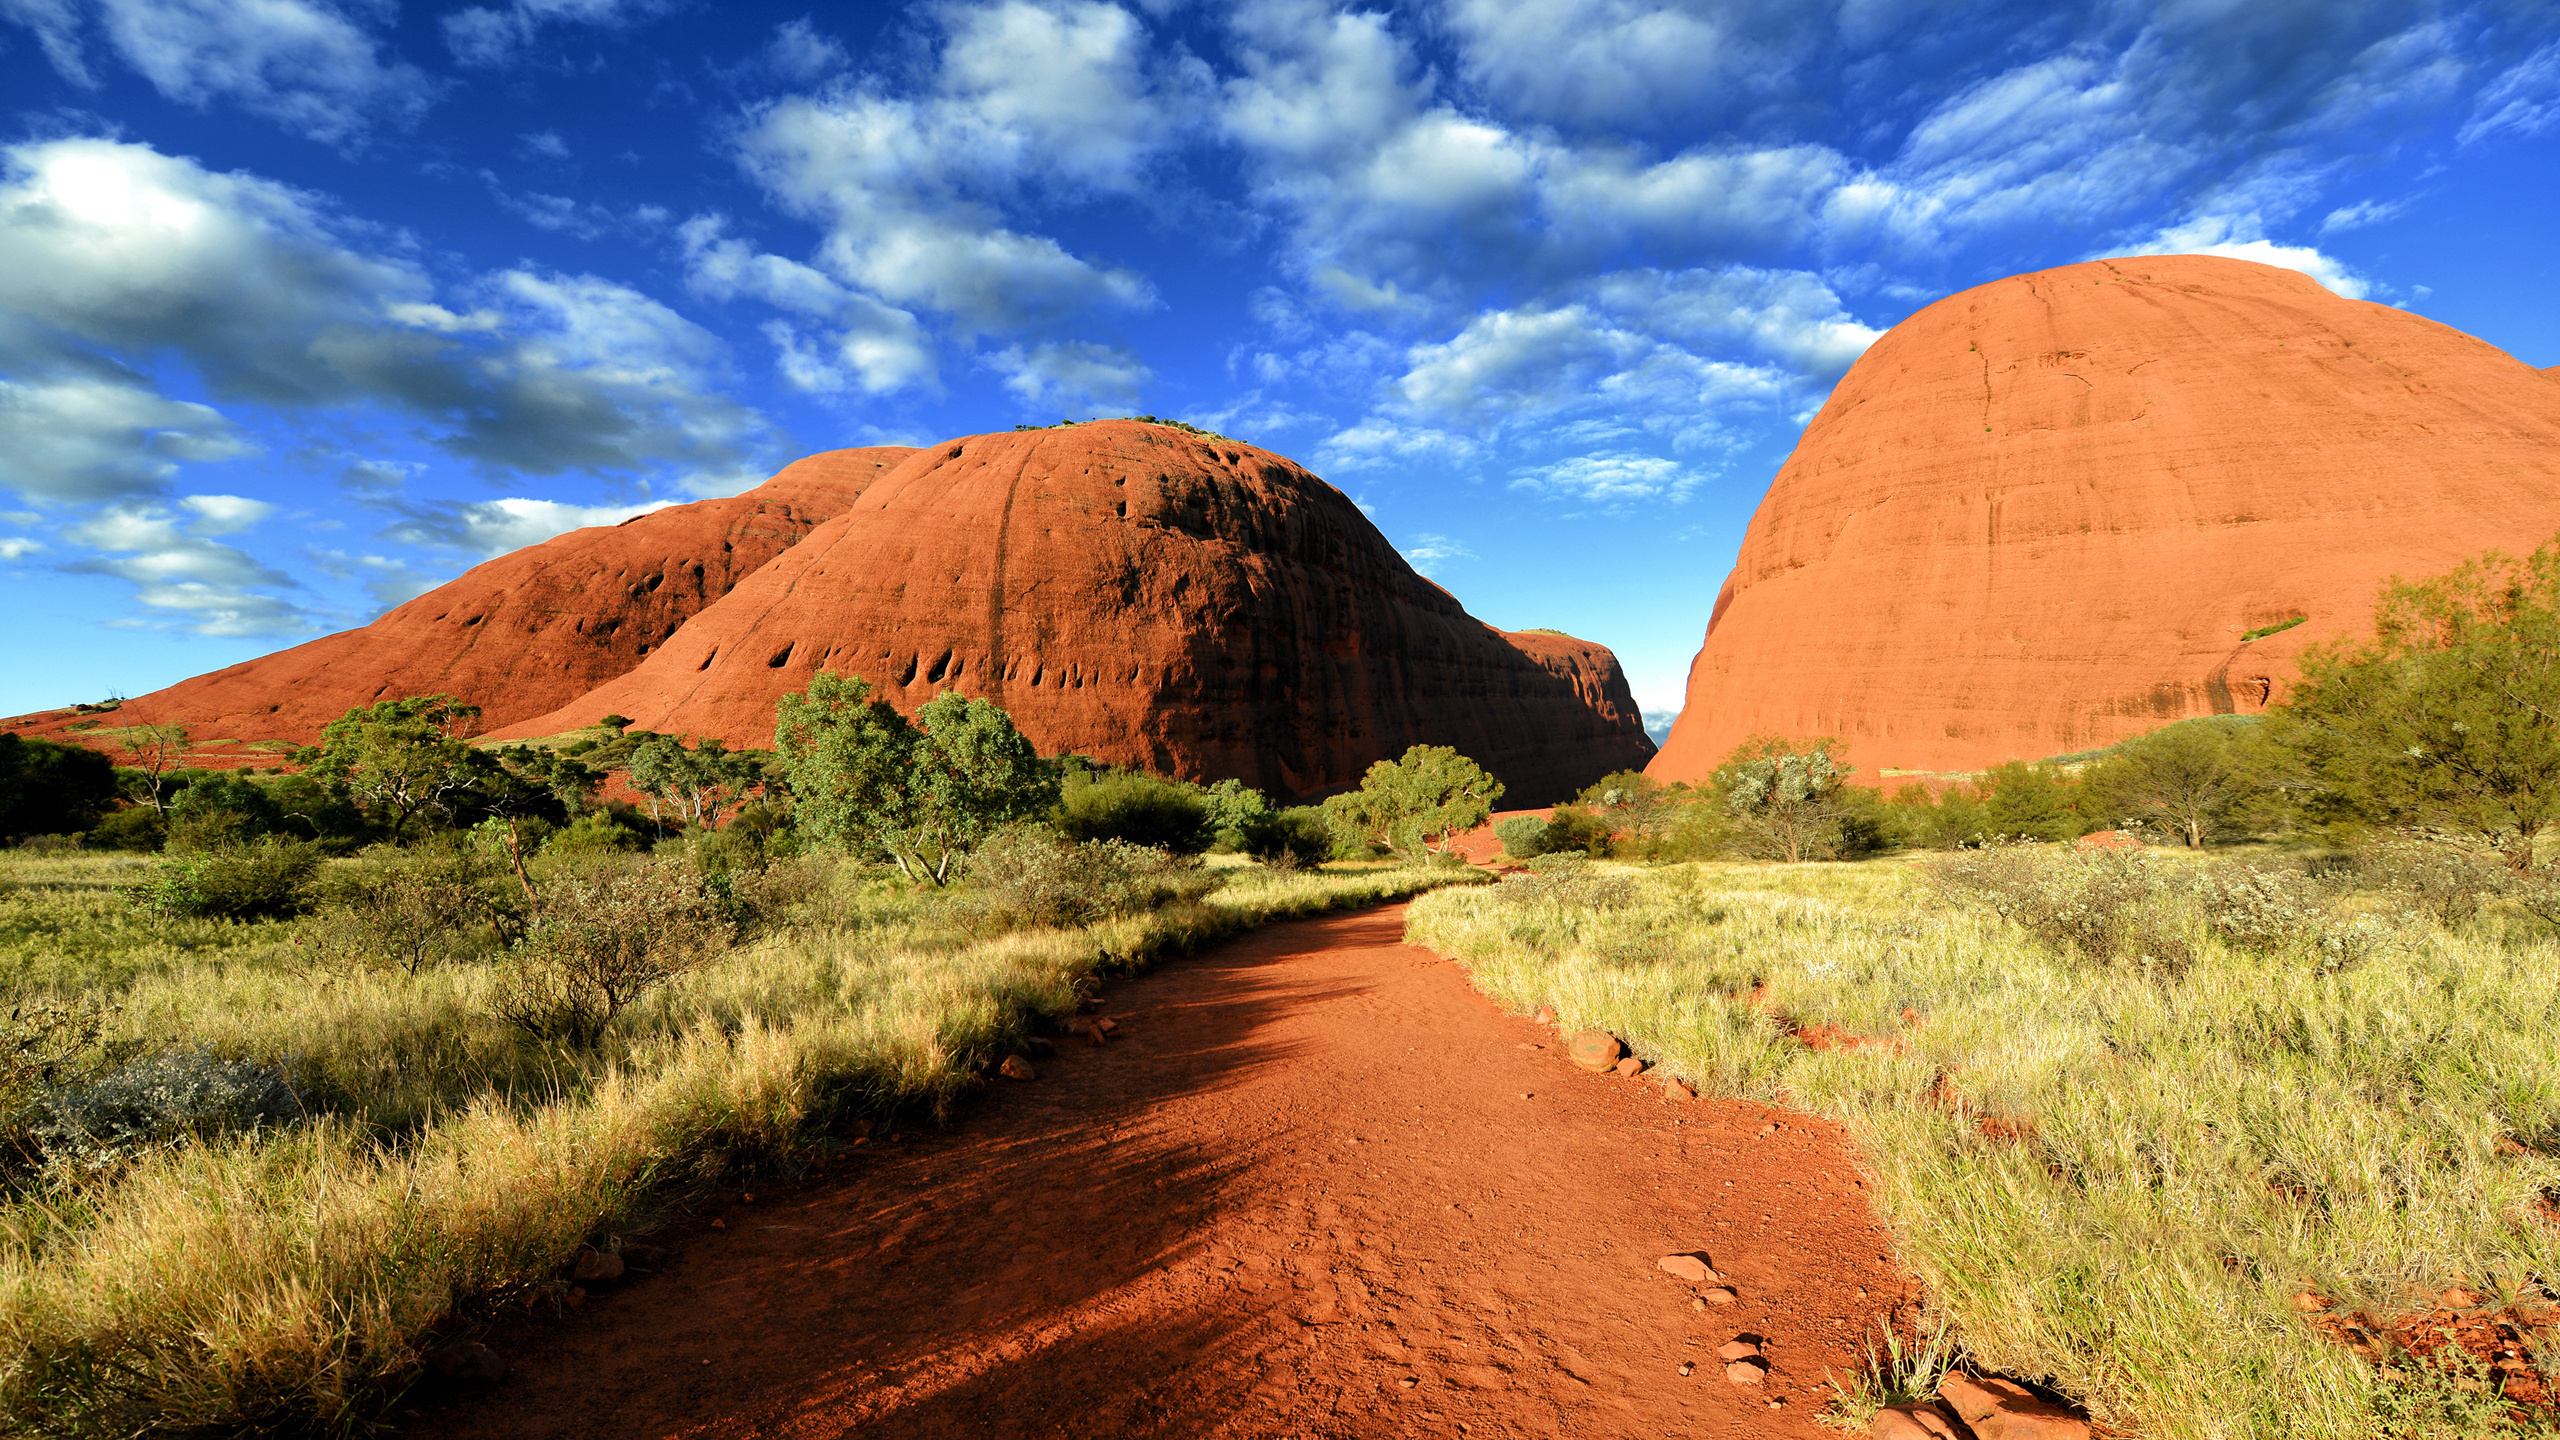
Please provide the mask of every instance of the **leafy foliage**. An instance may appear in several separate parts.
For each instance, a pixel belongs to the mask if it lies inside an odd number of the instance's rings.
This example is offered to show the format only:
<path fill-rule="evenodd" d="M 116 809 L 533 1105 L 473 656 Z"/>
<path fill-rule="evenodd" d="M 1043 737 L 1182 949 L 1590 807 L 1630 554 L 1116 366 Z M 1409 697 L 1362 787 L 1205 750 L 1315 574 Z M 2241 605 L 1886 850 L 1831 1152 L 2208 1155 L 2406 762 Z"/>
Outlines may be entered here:
<path fill-rule="evenodd" d="M 995 916 L 1033 925 L 1071 927 L 1156 909 L 1171 902 L 1196 900 L 1218 886 L 1220 878 L 1203 870 L 1195 859 L 1114 839 L 1077 842 L 1036 827 L 1020 827 L 997 836 L 969 857 L 967 877 L 984 890 Z"/>
<path fill-rule="evenodd" d="M 1111 841 L 1193 855 L 1207 848 L 1212 840 L 1211 805 L 1199 787 L 1128 770 L 1095 771 L 1078 765 L 1062 777 L 1056 828 L 1068 838 L 1081 841 Z M 1241 797 L 1230 797 L 1225 807 L 1230 814 L 1242 810 Z M 1258 792 L 1244 792 L 1259 800 Z"/>
<path fill-rule="evenodd" d="M 593 863 L 555 876 L 543 889 L 539 914 L 502 969 L 495 1006 L 500 1017 L 535 1037 L 592 1048 L 619 1014 L 647 991 L 720 951 L 735 934 L 721 903 L 692 867 L 674 859 Z"/>
<path fill-rule="evenodd" d="M 920 708 L 912 724 L 884 701 L 873 700 L 867 681 L 820 671 L 805 694 L 786 694 L 777 705 L 776 750 L 804 827 L 819 841 L 862 855 L 887 857 L 909 876 L 943 884 L 966 852 L 1005 824 L 1038 818 L 1055 806 L 1060 789 L 1055 767 L 1040 758 L 1000 707 L 945 691 Z"/>
<path fill-rule="evenodd" d="M 270 835 L 253 844 L 226 846 L 160 863 L 150 878 L 132 889 L 133 898 L 145 908 L 163 916 L 239 920 L 285 918 L 299 914 L 307 907 L 309 885 L 321 862 L 317 846 Z"/>
<path fill-rule="evenodd" d="M 35 834 L 72 834 L 89 829 L 115 800 L 119 789 L 114 766 L 106 756 L 93 750 L 0 732 L 0 840 Z"/>
<path fill-rule="evenodd" d="M 481 769 L 466 736 L 481 711 L 446 694 L 386 701 L 352 709 L 325 727 L 320 744 L 295 751 L 294 761 L 312 775 L 343 787 L 383 822 L 395 844 L 404 837 L 411 821 L 423 814 L 450 814 L 454 804 L 471 788 Z"/>
<path fill-rule="evenodd" d="M 23 1127 L 39 1162 L 48 1171 L 93 1177 L 131 1162 L 146 1152 L 187 1142 L 296 1123 L 306 1117 L 310 1105 L 282 1066 L 225 1058 L 202 1048 L 183 1048 L 147 1056 L 86 1085 L 54 1090 L 35 1103 Z"/>
<path fill-rule="evenodd" d="M 1506 787 L 1452 747 L 1415 745 L 1396 761 L 1377 761 L 1368 769 L 1358 790 L 1329 798 L 1322 808 L 1338 835 L 1355 843 L 1386 848 L 1410 857 L 1440 850 L 1451 836 L 1485 823 Z"/>
<path fill-rule="evenodd" d="M 1714 774 L 1714 784 L 1733 835 L 1749 853 L 1790 862 L 1832 858 L 1858 847 L 1846 823 L 1855 813 L 1844 790 L 1852 768 L 1832 756 L 1836 742 L 1826 738 L 1801 743 L 1771 734 L 1746 739 Z"/>
<path fill-rule="evenodd" d="M 2329 806 L 2380 824 L 2460 831 L 2492 847 L 2517 871 L 2532 867 L 2536 840 L 2560 818 L 2560 545 L 2551 545 L 2518 562 L 2493 552 L 2434 580 L 2388 585 L 2376 605 L 2376 637 L 2362 645 L 2318 647 L 2302 656 L 2302 680 L 2269 720 L 2274 739 L 2299 758 Z"/>

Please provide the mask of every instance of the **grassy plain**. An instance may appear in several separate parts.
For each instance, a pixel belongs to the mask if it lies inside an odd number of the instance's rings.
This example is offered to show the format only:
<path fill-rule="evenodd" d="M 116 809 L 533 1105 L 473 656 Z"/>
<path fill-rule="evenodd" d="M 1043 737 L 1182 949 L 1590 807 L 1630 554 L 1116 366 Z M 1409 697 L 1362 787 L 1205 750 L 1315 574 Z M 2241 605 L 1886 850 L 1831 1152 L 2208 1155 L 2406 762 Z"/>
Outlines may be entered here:
<path fill-rule="evenodd" d="M 1410 938 L 1462 960 L 1483 992 L 1521 1013 L 1552 1003 L 1568 1026 L 1603 1028 L 1703 1092 L 1786 1102 L 1844 1122 L 1863 1147 L 1877 1203 L 1974 1364 L 2052 1384 L 2124 1430 L 2158 1438 L 2513 1434 L 2504 1408 L 2469 1376 L 2421 1371 L 2396 1382 L 2311 1332 L 2292 1298 L 2304 1290 L 2389 1313 L 2424 1309 L 2450 1285 L 2542 1305 L 2560 1272 L 2560 1234 L 2542 1208 L 2560 1178 L 2560 943 L 2521 927 L 2475 926 L 2457 934 L 2418 920 L 2393 920 L 2395 944 L 2341 970 L 2311 947 L 2238 954 L 2199 931 L 2185 968 L 2093 964 L 2051 951 L 1979 906 L 1939 897 L 1916 861 L 1843 865 L 1692 864 L 1651 870 L 1603 866 L 1573 883 L 1492 887 L 1424 896 L 1410 911 Z M 1792 1026 L 1834 1025 L 1885 1044 L 1817 1051 L 1793 1038 Z M 1873 1398 L 1848 1402 L 1838 1420 L 1861 1420 Z M 2348 895 L 2344 908 L 2374 910 L 2377 897 Z M 2560 1356 L 2531 1356 L 2550 1377 Z"/>
<path fill-rule="evenodd" d="M 108 1180 L 23 1187 L 0 1210 L 0 1430 L 49 1434 L 359 1428 L 393 1401 L 425 1338 L 454 1314 L 539 1295 L 576 1247 L 630 1229 L 691 1186 L 792 1154 L 850 1117 L 940 1113 L 973 1082 L 971 1064 L 1077 1005 L 1080 981 L 1132 969 L 1263 922 L 1409 894 L 1474 872 L 1369 868 L 1280 873 L 1239 866 L 1206 898 L 1075 930 L 989 932 L 983 911 L 850 869 L 814 885 L 781 928 L 648 992 L 592 1050 L 534 1043 L 492 1013 L 493 966 L 465 961 L 410 973 L 331 960 L 312 921 L 241 924 L 151 919 L 117 894 L 153 862 L 110 856 L 0 856 L 0 984 L 11 998 L 80 996 L 111 1004 L 104 1041 L 129 1052 L 197 1050 L 284 1066 L 314 1104 L 305 1124 L 145 1153 Z"/>

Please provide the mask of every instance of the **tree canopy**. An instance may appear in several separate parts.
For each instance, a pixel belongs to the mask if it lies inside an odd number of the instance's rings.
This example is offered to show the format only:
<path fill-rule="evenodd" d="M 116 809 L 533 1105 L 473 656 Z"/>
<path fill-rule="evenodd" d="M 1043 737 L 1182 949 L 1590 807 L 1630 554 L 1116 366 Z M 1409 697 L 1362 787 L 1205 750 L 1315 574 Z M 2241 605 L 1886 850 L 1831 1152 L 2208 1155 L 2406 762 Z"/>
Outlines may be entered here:
<path fill-rule="evenodd" d="M 1378 760 L 1367 770 L 1359 789 L 1326 799 L 1323 812 L 1337 831 L 1359 842 L 1385 846 L 1400 854 L 1415 855 L 1443 847 L 1448 837 L 1483 824 L 1506 789 L 1477 763 L 1448 746 L 1415 745 L 1394 761 Z"/>
<path fill-rule="evenodd" d="M 890 859 L 907 875 L 941 884 L 951 877 L 953 862 L 1005 824 L 1042 817 L 1059 801 L 1057 767 L 1042 759 L 999 706 L 944 690 L 920 708 L 912 722 L 881 700 L 863 678 L 821 671 L 805 693 L 786 694 L 777 704 L 776 751 L 804 830 L 822 844 Z"/>

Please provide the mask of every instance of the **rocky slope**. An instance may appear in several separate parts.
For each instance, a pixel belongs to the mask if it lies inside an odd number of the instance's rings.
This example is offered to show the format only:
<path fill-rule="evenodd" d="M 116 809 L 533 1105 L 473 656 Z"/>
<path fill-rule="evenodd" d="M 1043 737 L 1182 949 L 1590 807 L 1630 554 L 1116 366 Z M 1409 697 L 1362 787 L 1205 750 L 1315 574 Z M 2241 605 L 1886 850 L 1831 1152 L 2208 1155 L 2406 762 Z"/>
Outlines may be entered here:
<path fill-rule="evenodd" d="M 2193 714 L 2257 711 L 2282 693 L 2305 646 L 2365 631 L 2381 581 L 2436 573 L 2490 546 L 2526 551 L 2560 533 L 2560 388 L 2551 376 L 2459 331 L 2387 306 L 2342 299 L 2296 272 L 2217 257 L 2164 256 L 2094 262 L 2002 280 L 1932 304 L 1882 337 L 1844 377 L 1770 487 L 1714 608 L 1678 723 L 1650 770 L 1663 779 L 1698 779 L 1752 732 L 1839 736 L 1867 779 L 1892 770 L 1959 771 L 2099 746 Z M 2251 642 L 2244 634 L 2298 617 L 2304 623 Z"/>
<path fill-rule="evenodd" d="M 795 462 L 763 485 L 741 495 L 671 507 L 614 526 L 583 529 L 498 557 L 358 628 L 216 671 L 127 702 L 111 723 L 184 723 L 202 738 L 309 741 L 350 707 L 379 699 L 448 692 L 484 707 L 483 727 L 495 728 L 553 708 L 638 664 L 694 615 L 855 500 L 874 479 L 913 453 L 903 446 L 831 451 Z"/>
<path fill-rule="evenodd" d="M 1281 796 L 1317 795 L 1353 784 L 1368 764 L 1418 743 L 1454 744 L 1508 782 L 1514 803 L 1546 803 L 1611 770 L 1644 764 L 1653 751 L 1616 660 L 1604 647 L 1545 632 L 1510 637 L 1475 620 L 1447 593 L 1413 571 L 1346 496 L 1285 458 L 1241 443 L 1129 420 L 971 437 L 920 451 L 878 479 L 856 503 L 698 615 L 626 675 L 503 733 L 530 736 L 566 731 L 616 711 L 643 727 L 769 746 L 774 701 L 824 668 L 864 676 L 908 712 L 945 687 L 1001 703 L 1044 752 L 1074 752 L 1190 779 L 1240 778 Z"/>

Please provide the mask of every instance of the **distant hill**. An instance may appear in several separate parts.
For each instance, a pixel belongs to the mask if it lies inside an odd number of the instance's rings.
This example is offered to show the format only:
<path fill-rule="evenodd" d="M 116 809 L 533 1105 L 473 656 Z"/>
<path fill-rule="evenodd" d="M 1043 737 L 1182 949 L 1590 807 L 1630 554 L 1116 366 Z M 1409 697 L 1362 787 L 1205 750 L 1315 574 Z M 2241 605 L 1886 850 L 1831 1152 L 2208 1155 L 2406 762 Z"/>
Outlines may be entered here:
<path fill-rule="evenodd" d="M 2219 257 L 2165 256 L 2092 262 L 1998 281 L 1937 302 L 1892 329 L 1854 365 L 1808 428 L 1753 518 L 1691 671 L 1683 712 L 1650 770 L 1664 779 L 1698 779 L 1753 732 L 1839 736 L 1861 770 L 1959 771 L 2102 746 L 2186 716 L 2257 712 L 2282 693 L 2305 646 L 2367 631 L 2376 590 L 2385 577 L 2435 574 L 2491 546 L 2526 552 L 2560 532 L 2560 382 L 2484 342 L 2402 310 L 2338 297 L 2298 272 Z"/>
<path fill-rule="evenodd" d="M 1039 746 L 1194 779 L 1240 778 L 1281 796 L 1312 796 L 1353 785 L 1369 764 L 1420 742 L 1453 745 L 1505 780 L 1520 803 L 1546 803 L 1653 754 L 1622 672 L 1607 648 L 1551 632 L 1508 635 L 1483 624 L 1411 568 L 1348 497 L 1283 456 L 1224 438 L 1138 420 L 963 437 L 920 451 L 880 478 L 850 507 L 704 611 L 628 673 L 503 734 L 531 737 L 573 729 L 614 711 L 651 730 L 718 735 L 735 744 L 770 745 L 774 701 L 824 668 L 865 676 L 908 711 L 944 687 L 1000 702 Z"/>

